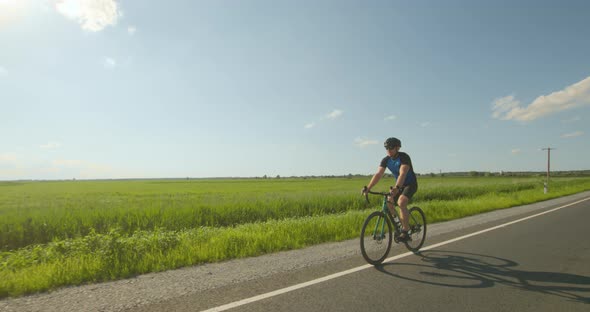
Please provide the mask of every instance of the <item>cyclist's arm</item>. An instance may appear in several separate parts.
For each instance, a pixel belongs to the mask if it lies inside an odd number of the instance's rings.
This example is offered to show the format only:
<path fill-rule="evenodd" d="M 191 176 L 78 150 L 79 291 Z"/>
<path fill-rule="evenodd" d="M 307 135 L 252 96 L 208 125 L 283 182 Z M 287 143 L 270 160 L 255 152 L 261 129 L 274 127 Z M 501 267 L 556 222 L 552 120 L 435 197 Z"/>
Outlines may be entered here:
<path fill-rule="evenodd" d="M 396 179 L 396 183 L 395 187 L 403 187 L 405 182 L 406 177 L 410 169 L 410 166 L 406 164 L 402 164 L 400 167 L 400 174 L 397 180 Z"/>
<path fill-rule="evenodd" d="M 383 175 L 384 175 L 386 168 L 384 167 L 379 166 L 377 171 L 372 178 L 368 186 L 367 185 L 368 190 L 371 190 L 372 187 L 377 184 Z"/>

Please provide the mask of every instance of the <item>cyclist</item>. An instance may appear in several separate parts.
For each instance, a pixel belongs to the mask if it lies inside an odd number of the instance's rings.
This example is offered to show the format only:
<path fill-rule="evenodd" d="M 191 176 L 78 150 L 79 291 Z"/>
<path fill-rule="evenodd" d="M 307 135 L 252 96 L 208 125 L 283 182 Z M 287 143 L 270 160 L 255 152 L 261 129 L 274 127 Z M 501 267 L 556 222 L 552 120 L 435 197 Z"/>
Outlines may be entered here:
<path fill-rule="evenodd" d="M 386 169 L 389 169 L 396 179 L 395 187 L 392 188 L 388 204 L 390 210 L 394 210 L 393 200 L 397 199 L 397 203 L 400 208 L 400 218 L 402 225 L 402 232 L 398 239 L 404 241 L 408 239 L 409 221 L 408 223 L 409 216 L 407 207 L 409 201 L 416 192 L 418 188 L 417 178 L 414 172 L 411 160 L 408 154 L 399 151 L 401 147 L 401 140 L 391 137 L 384 142 L 384 146 L 387 151 L 387 156 L 382 160 L 376 173 L 375 173 L 365 191 L 370 191 L 372 187 L 377 184 L 384 174 Z"/>

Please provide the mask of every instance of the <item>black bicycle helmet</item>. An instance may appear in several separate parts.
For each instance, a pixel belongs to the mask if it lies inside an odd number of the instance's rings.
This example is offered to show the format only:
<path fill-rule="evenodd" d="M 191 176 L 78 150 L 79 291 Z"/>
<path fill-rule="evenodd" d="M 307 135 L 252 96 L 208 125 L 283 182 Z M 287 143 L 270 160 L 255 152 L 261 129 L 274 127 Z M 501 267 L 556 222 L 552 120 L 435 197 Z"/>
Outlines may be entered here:
<path fill-rule="evenodd" d="M 394 137 L 391 137 L 387 139 L 386 140 L 384 143 L 384 147 L 387 149 L 392 149 L 399 146 L 400 148 L 401 146 L 401 141 L 398 139 Z"/>

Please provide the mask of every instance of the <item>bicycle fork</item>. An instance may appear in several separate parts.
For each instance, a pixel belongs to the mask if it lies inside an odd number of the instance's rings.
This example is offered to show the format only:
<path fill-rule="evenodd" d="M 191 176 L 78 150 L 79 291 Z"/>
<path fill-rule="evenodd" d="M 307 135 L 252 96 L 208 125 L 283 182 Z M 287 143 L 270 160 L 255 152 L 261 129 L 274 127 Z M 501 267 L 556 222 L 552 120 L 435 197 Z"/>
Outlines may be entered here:
<path fill-rule="evenodd" d="M 373 233 L 373 239 L 380 241 L 385 237 L 385 226 L 386 220 L 380 216 L 377 219 Z M 381 226 L 380 236 L 379 234 L 378 236 L 378 229 L 380 224 Z"/>

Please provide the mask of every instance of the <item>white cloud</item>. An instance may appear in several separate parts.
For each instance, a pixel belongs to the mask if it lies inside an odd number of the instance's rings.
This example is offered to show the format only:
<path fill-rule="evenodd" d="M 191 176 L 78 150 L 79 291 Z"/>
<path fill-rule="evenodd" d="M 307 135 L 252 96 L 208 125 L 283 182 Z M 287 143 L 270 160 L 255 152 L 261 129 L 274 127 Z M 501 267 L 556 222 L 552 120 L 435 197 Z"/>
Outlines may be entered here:
<path fill-rule="evenodd" d="M 519 101 L 514 99 L 514 96 L 510 95 L 511 96 L 508 96 L 496 99 L 493 103 L 493 108 L 492 108 L 494 112 L 492 116 L 497 119 L 502 117 L 502 114 L 507 114 L 507 112 L 511 111 L 518 108 L 520 104 L 520 102 Z"/>
<path fill-rule="evenodd" d="M 320 118 L 320 122 L 324 122 L 327 119 L 333 120 L 337 119 L 341 117 L 343 113 L 344 112 L 338 109 L 335 109 L 330 113 L 325 116 Z M 316 126 L 316 122 L 311 122 L 302 127 L 308 129 L 314 128 Z"/>
<path fill-rule="evenodd" d="M 430 126 L 430 122 L 423 122 L 419 125 L 422 127 L 426 127 Z"/>
<path fill-rule="evenodd" d="M 52 161 L 52 165 L 57 167 L 76 168 L 81 166 L 85 163 L 83 161 L 79 160 L 73 160 L 60 159 Z"/>
<path fill-rule="evenodd" d="M 8 73 L 7 69 L 1 66 L 0 67 L 0 77 L 3 77 L 8 75 Z"/>
<path fill-rule="evenodd" d="M 17 176 L 22 175 L 23 171 L 23 160 L 13 153 L 0 153 L 0 180 L 10 179 Z"/>
<path fill-rule="evenodd" d="M 48 13 L 52 11 L 53 9 L 53 4 L 48 1 L 42 1 L 37 3 L 37 8 L 43 12 L 44 13 Z"/>
<path fill-rule="evenodd" d="M 57 142 L 49 142 L 46 144 L 45 144 L 38 146 L 42 149 L 57 149 L 57 148 L 61 147 L 61 143 Z"/>
<path fill-rule="evenodd" d="M 57 0 L 55 7 L 57 12 L 70 19 L 77 21 L 84 30 L 95 32 L 100 31 L 107 26 L 111 26 L 116 24 L 118 18 L 122 15 L 115 0 Z"/>
<path fill-rule="evenodd" d="M 374 145 L 379 143 L 378 141 L 374 140 L 367 139 L 361 138 L 357 138 L 356 140 L 355 138 L 354 144 L 362 148 L 363 147 L 370 145 Z"/>
<path fill-rule="evenodd" d="M 394 115 L 391 115 L 386 117 L 383 119 L 387 121 L 394 120 L 398 117 Z"/>
<path fill-rule="evenodd" d="M 581 136 L 585 133 L 581 131 L 576 131 L 572 133 L 569 133 L 561 135 L 561 138 L 571 138 Z"/>
<path fill-rule="evenodd" d="M 129 26 L 127 29 L 128 34 L 132 36 L 136 33 L 137 29 L 135 26 Z"/>
<path fill-rule="evenodd" d="M 563 123 L 573 123 L 581 120 L 582 119 L 578 116 L 577 116 L 567 119 L 562 120 Z"/>
<path fill-rule="evenodd" d="M 517 149 L 519 148 L 515 149 L 512 149 L 511 153 L 514 155 L 519 154 L 521 151 L 521 149 Z"/>
<path fill-rule="evenodd" d="M 22 21 L 27 15 L 31 10 L 32 0 L 0 0 L 0 29 L 3 29 L 5 25 L 9 25 L 13 23 Z"/>
<path fill-rule="evenodd" d="M 103 61 L 103 66 L 108 69 L 114 69 L 117 65 L 117 63 L 115 59 L 109 57 L 105 57 Z"/>
<path fill-rule="evenodd" d="M 562 111 L 584 106 L 590 105 L 590 76 L 583 80 L 569 86 L 560 91 L 554 92 L 548 95 L 543 95 L 538 97 L 526 107 L 521 107 L 520 102 L 512 96 L 505 97 L 494 100 L 492 109 L 493 111 L 492 117 L 497 119 L 506 120 L 531 121 L 541 117 Z"/>
<path fill-rule="evenodd" d="M 338 109 L 335 109 L 335 110 L 321 118 L 320 119 L 321 122 L 325 121 L 327 119 L 333 120 L 337 119 L 341 117 L 343 113 L 343 111 Z M 315 127 L 317 123 L 313 122 L 311 123 L 309 123 L 304 126 L 305 129 L 310 129 Z"/>
<path fill-rule="evenodd" d="M 127 170 L 116 169 L 106 164 L 96 163 L 91 161 L 72 159 L 58 159 L 46 160 L 38 158 L 28 158 L 12 153 L 4 153 L 0 152 L 0 180 L 37 179 L 71 179 L 72 177 L 79 178 L 115 178 L 146 177 L 145 173 L 136 172 Z"/>
<path fill-rule="evenodd" d="M 116 175 L 115 170 L 111 167 L 107 165 L 98 164 L 81 160 L 65 159 L 59 159 L 51 162 L 52 166 L 46 170 L 55 173 L 59 173 L 65 170 L 82 178 L 97 178 L 112 177 Z"/>
<path fill-rule="evenodd" d="M 326 115 L 327 120 L 328 119 L 336 119 L 342 116 L 343 112 L 342 110 L 337 109 Z"/>
<path fill-rule="evenodd" d="M 8 153 L 2 153 L 4 154 L 0 154 L 0 164 L 4 163 L 5 164 L 15 164 L 17 161 L 18 160 L 16 154 Z"/>

